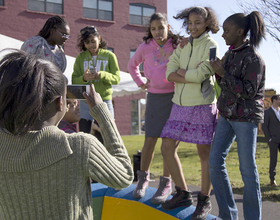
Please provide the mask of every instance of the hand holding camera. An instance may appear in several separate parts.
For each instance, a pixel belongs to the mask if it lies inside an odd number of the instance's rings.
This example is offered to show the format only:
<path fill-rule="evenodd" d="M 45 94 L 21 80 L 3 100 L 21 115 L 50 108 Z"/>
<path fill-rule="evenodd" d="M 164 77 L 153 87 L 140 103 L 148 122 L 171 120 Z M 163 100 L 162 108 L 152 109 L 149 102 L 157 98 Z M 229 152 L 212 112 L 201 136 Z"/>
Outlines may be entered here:
<path fill-rule="evenodd" d="M 91 67 L 91 68 L 86 70 L 83 76 L 83 80 L 86 81 L 90 81 L 96 79 L 100 79 L 100 72 L 98 72 L 96 71 L 96 67 Z"/>
<path fill-rule="evenodd" d="M 94 79 L 100 79 L 100 72 L 97 72 L 96 67 L 92 67 L 91 69 L 90 67 L 90 71 L 93 75 Z"/>
<path fill-rule="evenodd" d="M 102 100 L 102 99 L 99 93 L 96 92 L 93 84 L 90 84 L 90 89 L 89 93 L 87 92 L 83 92 L 83 95 L 86 100 L 86 102 L 88 105 L 90 109 L 94 107 L 94 106 L 104 102 Z"/>
<path fill-rule="evenodd" d="M 93 75 L 88 68 L 83 75 L 83 79 L 85 82 L 90 81 L 94 79 Z"/>

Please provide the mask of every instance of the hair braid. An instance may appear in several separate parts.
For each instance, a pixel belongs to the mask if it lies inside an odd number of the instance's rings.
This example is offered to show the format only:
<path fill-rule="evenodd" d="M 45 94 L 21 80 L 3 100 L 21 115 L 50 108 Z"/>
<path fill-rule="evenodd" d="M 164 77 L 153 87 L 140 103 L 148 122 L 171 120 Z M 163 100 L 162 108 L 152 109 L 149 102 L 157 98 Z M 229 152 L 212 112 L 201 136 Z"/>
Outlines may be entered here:
<path fill-rule="evenodd" d="M 38 35 L 46 39 L 49 37 L 51 29 L 59 27 L 68 25 L 68 23 L 64 18 L 57 15 L 55 16 L 54 16 L 48 19 L 45 23 L 43 27 L 39 32 Z"/>

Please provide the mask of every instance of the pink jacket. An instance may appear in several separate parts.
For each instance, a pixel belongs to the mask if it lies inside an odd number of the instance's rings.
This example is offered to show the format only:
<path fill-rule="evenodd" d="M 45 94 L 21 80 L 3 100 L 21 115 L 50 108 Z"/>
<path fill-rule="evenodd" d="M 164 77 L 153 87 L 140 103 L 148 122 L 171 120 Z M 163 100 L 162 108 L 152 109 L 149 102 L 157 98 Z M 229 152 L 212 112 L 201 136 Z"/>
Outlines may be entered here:
<path fill-rule="evenodd" d="M 166 68 L 166 64 L 168 63 L 169 59 L 175 49 L 172 46 L 172 40 L 170 39 L 162 46 L 164 47 L 159 46 L 153 38 L 147 44 L 145 43 L 140 44 L 138 48 L 133 56 L 130 60 L 128 64 L 128 70 L 136 84 L 140 86 L 145 83 L 141 78 L 141 75 L 139 69 L 139 65 L 144 61 L 144 74 L 147 79 L 150 80 L 148 92 L 153 93 L 169 93 L 174 91 L 174 83 L 166 81 L 166 74 L 165 76 Z"/>

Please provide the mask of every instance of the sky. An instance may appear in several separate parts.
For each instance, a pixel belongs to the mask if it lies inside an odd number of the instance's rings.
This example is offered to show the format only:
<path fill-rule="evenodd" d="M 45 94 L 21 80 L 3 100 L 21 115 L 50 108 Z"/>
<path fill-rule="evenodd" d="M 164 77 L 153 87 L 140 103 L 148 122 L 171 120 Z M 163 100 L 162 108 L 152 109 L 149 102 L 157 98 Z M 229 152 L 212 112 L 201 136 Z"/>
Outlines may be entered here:
<path fill-rule="evenodd" d="M 222 26 L 223 22 L 226 18 L 232 14 L 242 12 L 238 4 L 238 0 L 211 0 L 213 1 L 205 0 L 167 0 L 167 11 L 168 21 L 174 33 L 179 33 L 184 36 L 188 36 L 185 30 L 181 28 L 183 23 L 182 20 L 176 20 L 172 17 L 182 10 L 186 8 L 194 6 L 211 7 L 215 11 L 221 27 L 219 32 L 215 34 L 210 33 L 210 36 L 219 44 L 219 49 L 220 59 L 228 49 L 228 47 L 222 37 L 223 31 Z M 259 48 L 257 49 L 263 58 L 265 62 L 266 66 L 266 83 L 265 85 L 266 89 L 272 89 L 276 90 L 277 94 L 280 94 L 280 43 L 279 43 L 267 34 L 266 36 L 266 40 L 263 40 Z M 247 0 L 247 2 L 252 2 L 252 0 Z"/>

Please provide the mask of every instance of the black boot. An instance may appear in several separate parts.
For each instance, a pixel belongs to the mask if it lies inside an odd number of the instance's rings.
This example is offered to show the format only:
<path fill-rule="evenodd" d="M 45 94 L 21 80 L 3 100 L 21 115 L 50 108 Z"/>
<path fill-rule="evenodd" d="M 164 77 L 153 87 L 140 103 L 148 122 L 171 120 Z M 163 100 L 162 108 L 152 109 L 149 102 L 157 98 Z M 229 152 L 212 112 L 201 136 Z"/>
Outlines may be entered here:
<path fill-rule="evenodd" d="M 202 195 L 204 194 L 199 193 L 198 196 L 198 200 L 196 209 L 191 218 L 191 220 L 205 220 L 207 216 L 210 212 L 212 209 L 211 203 L 210 200 L 210 196 Z"/>
<path fill-rule="evenodd" d="M 162 204 L 162 208 L 166 210 L 169 210 L 174 209 L 180 207 L 188 207 L 192 205 L 193 201 L 192 197 L 191 192 L 185 190 L 181 190 L 179 187 L 175 186 L 176 192 L 176 193 L 172 198 L 172 199 L 165 201 L 166 202 Z"/>

